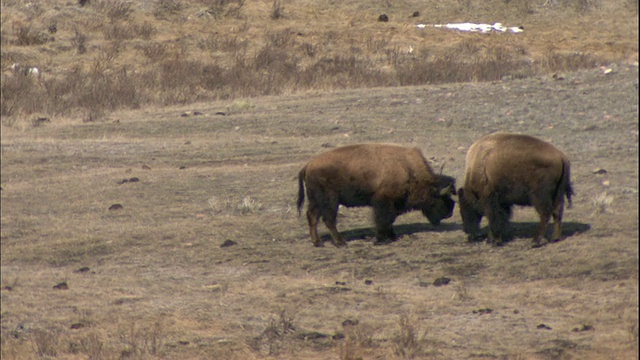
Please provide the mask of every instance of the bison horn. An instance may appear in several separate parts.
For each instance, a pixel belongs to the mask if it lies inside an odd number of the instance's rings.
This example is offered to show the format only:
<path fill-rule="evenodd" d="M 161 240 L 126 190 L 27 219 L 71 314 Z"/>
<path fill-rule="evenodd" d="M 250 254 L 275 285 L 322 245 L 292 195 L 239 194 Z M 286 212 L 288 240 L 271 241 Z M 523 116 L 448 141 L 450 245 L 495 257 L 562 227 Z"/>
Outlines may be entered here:
<path fill-rule="evenodd" d="M 452 195 L 453 193 L 453 187 L 450 185 L 447 186 L 442 188 L 439 193 L 440 196 Z"/>
<path fill-rule="evenodd" d="M 446 163 L 443 163 L 440 169 L 440 175 L 442 175 L 444 167 Z"/>

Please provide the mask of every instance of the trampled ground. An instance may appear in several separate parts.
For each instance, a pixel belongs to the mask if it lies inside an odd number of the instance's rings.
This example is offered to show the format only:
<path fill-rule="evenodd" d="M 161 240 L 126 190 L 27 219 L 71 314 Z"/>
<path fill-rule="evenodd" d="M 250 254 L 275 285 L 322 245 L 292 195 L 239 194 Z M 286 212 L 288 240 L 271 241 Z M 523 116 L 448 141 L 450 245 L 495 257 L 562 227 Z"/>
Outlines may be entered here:
<path fill-rule="evenodd" d="M 553 359 L 637 359 L 638 341 L 638 66 L 621 66 L 606 74 L 599 68 L 564 75 L 561 81 L 548 76 L 512 81 L 314 93 L 116 113 L 98 122 L 55 121 L 28 128 L 2 127 L 2 358 L 28 359 L 40 354 L 61 358 L 342 359 L 434 358 Z M 565 212 L 565 240 L 532 250 L 530 237 L 538 218 L 532 209 L 518 209 L 513 217 L 517 238 L 502 247 L 467 243 L 458 213 L 434 228 L 418 213 L 403 215 L 396 223 L 399 241 L 385 246 L 372 246 L 370 209 L 342 209 L 338 226 L 348 240 L 349 248 L 312 248 L 304 217 L 296 216 L 297 172 L 312 155 L 336 146 L 364 142 L 386 142 L 420 147 L 436 168 L 462 181 L 465 151 L 480 135 L 499 130 L 527 133 L 548 140 L 571 156 L 575 206 Z M 450 278 L 448 285 L 432 285 L 440 277 Z M 121 204 L 121 210 L 108 210 L 113 204 Z M 64 281 L 69 289 L 53 288 Z M 221 247 L 229 239 L 237 244 Z"/>

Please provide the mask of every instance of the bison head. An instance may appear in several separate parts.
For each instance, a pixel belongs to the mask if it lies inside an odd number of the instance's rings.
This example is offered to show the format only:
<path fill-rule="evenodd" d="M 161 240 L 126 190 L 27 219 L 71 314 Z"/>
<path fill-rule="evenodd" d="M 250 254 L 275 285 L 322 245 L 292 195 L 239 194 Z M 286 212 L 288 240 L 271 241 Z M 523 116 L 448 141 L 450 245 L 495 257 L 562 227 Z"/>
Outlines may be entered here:
<path fill-rule="evenodd" d="M 442 219 L 450 218 L 453 213 L 455 202 L 452 196 L 456 196 L 455 183 L 455 179 L 449 176 L 439 175 L 436 192 L 428 204 L 421 209 L 424 215 L 432 225 L 438 225 Z"/>

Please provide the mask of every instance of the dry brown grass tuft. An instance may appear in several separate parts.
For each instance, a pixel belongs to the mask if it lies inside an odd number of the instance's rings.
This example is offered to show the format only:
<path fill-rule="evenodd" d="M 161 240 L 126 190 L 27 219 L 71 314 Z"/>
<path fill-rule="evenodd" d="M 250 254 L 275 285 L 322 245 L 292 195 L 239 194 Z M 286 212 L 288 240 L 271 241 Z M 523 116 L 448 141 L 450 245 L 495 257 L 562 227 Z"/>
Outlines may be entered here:
<path fill-rule="evenodd" d="M 419 328 L 418 330 L 416 322 L 409 314 L 403 314 L 399 317 L 398 324 L 398 328 L 397 333 L 392 340 L 395 346 L 394 353 L 401 358 L 405 359 L 424 358 L 425 356 L 425 343 L 426 333 L 421 334 Z"/>

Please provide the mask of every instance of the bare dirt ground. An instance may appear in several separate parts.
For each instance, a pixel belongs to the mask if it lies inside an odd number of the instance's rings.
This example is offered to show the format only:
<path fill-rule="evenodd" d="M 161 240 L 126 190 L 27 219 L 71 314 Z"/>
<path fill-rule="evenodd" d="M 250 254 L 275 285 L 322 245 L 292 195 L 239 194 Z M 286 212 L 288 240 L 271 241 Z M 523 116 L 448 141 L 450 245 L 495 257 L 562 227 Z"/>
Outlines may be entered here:
<path fill-rule="evenodd" d="M 573 73 L 511 81 L 315 93 L 116 113 L 99 122 L 55 121 L 28 128 L 2 128 L 2 263 L 2 359 L 56 358 L 349 359 L 430 358 L 441 359 L 637 359 L 638 345 L 638 67 L 624 65 L 605 75 L 599 68 Z M 420 147 L 435 166 L 462 182 L 465 150 L 480 136 L 498 130 L 526 133 L 548 140 L 571 156 L 574 206 L 566 211 L 563 241 L 532 250 L 530 238 L 538 218 L 532 209 L 518 209 L 514 215 L 515 239 L 502 247 L 467 243 L 458 213 L 435 228 L 417 213 L 405 214 L 396 223 L 398 242 L 374 247 L 369 209 L 342 209 L 338 226 L 349 242 L 349 248 L 312 248 L 304 217 L 296 216 L 297 171 L 313 155 L 335 146 L 364 142 L 386 142 Z M 433 285 L 442 276 L 451 280 L 447 285 Z"/>

